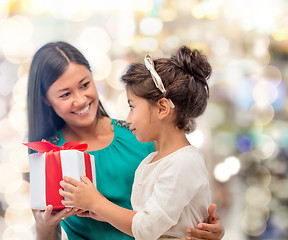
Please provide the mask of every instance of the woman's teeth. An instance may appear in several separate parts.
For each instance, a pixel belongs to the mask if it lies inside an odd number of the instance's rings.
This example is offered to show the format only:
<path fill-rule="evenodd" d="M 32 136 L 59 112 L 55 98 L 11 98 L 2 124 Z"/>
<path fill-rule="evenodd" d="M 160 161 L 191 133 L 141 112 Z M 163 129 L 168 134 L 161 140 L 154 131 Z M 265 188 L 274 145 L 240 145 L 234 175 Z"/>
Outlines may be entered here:
<path fill-rule="evenodd" d="M 79 111 L 75 112 L 77 114 L 82 114 L 86 113 L 89 109 L 90 104 L 89 106 L 88 104 L 85 108 Z"/>

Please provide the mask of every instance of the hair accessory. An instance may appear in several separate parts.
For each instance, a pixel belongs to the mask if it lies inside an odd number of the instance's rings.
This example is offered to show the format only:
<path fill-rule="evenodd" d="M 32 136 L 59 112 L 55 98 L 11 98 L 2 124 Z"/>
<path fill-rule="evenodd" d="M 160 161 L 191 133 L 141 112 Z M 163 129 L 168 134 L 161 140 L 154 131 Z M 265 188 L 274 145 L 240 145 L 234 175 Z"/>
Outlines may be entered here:
<path fill-rule="evenodd" d="M 152 58 L 151 55 L 147 54 L 146 55 L 144 59 L 145 65 L 146 67 L 150 72 L 155 85 L 164 95 L 166 94 L 166 90 L 160 77 L 156 71 L 154 67 L 154 63 Z M 171 99 L 168 99 L 170 103 L 171 107 L 171 108 L 175 108 L 175 106 L 172 101 Z"/>

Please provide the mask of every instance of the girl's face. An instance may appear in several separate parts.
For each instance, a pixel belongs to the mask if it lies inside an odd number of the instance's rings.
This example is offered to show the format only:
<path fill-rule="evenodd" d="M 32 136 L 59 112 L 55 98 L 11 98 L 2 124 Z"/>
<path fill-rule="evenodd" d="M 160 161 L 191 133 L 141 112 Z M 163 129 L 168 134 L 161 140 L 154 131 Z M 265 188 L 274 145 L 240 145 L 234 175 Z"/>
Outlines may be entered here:
<path fill-rule="evenodd" d="M 55 111 L 65 122 L 68 126 L 75 127 L 85 127 L 89 126 L 96 121 L 96 114 L 98 106 L 99 101 L 97 91 L 90 71 L 83 65 L 73 63 L 69 63 L 67 70 L 50 86 L 46 94 L 47 100 L 47 104 L 51 105 Z"/>
<path fill-rule="evenodd" d="M 130 111 L 126 120 L 129 125 L 130 123 L 130 129 L 132 132 L 140 142 L 147 142 L 156 141 L 158 132 L 157 121 L 157 111 L 156 107 L 154 107 L 145 99 L 134 95 L 131 90 L 127 89 L 127 95 Z"/>

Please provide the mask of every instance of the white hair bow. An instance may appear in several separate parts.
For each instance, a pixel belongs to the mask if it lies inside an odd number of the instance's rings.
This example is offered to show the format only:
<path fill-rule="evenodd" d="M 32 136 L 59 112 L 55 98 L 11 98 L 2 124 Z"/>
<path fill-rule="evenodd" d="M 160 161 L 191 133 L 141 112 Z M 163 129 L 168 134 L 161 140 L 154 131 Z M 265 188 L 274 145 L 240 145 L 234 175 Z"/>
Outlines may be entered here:
<path fill-rule="evenodd" d="M 155 85 L 164 95 L 166 94 L 166 90 L 160 77 L 156 71 L 154 67 L 154 63 L 152 58 L 151 55 L 147 54 L 146 55 L 144 59 L 145 65 L 146 67 L 150 72 Z M 168 99 L 170 103 L 172 109 L 173 108 L 175 107 L 171 99 Z"/>

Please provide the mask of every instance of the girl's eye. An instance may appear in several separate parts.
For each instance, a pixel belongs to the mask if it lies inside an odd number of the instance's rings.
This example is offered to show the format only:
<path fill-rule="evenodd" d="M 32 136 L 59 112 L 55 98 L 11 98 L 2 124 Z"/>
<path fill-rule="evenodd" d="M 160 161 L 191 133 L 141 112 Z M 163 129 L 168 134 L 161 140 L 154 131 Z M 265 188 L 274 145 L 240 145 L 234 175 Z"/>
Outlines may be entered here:
<path fill-rule="evenodd" d="M 134 108 L 134 106 L 130 105 L 129 106 L 130 110 L 133 110 Z"/>

